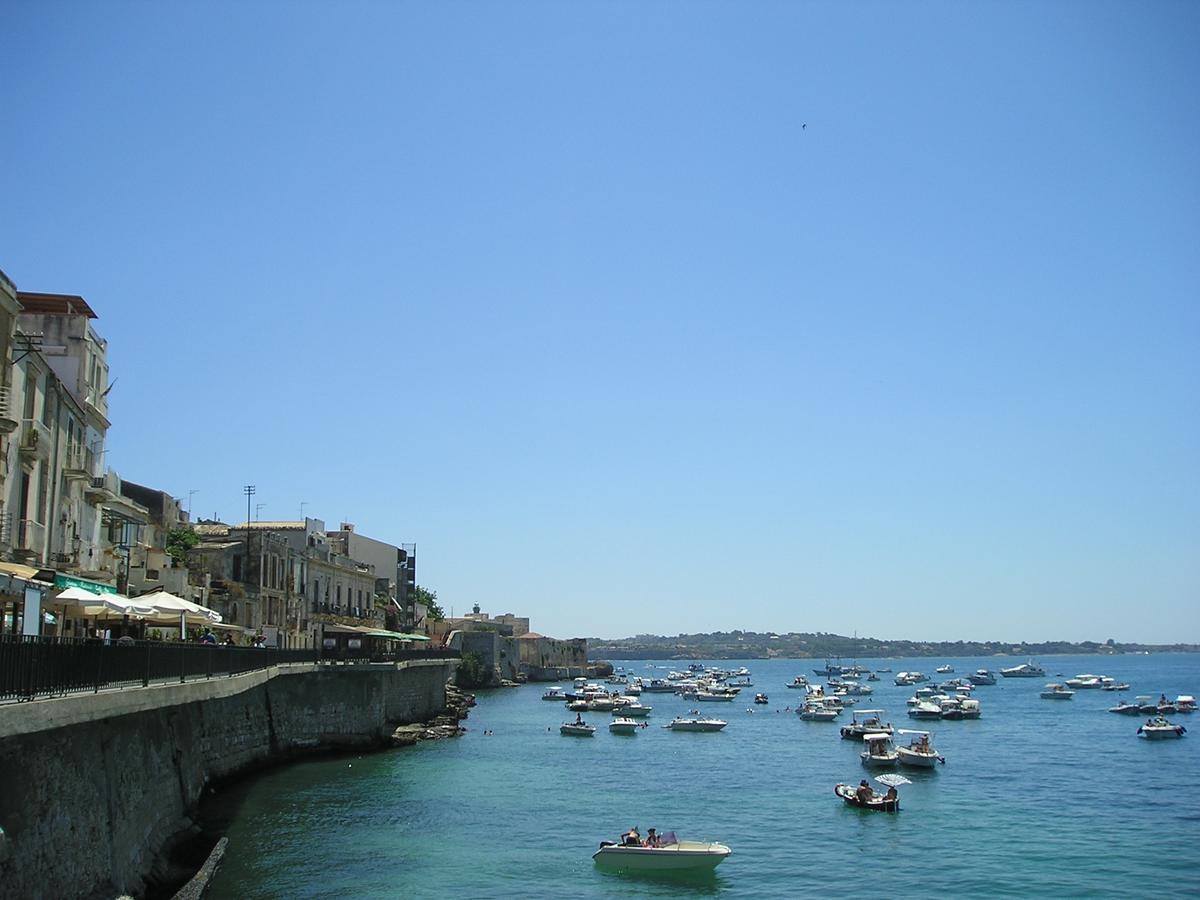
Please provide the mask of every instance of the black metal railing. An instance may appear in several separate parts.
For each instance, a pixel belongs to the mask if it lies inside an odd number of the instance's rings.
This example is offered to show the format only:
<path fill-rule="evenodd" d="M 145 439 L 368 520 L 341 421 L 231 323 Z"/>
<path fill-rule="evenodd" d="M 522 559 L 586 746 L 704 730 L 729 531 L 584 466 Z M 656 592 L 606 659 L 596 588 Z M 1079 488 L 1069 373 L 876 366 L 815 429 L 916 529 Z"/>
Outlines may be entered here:
<path fill-rule="evenodd" d="M 0 700 L 21 700 L 114 688 L 239 674 L 285 663 L 393 662 L 417 659 L 455 659 L 459 653 L 449 650 L 400 650 L 372 649 L 341 652 L 337 650 L 260 648 L 163 641 L 105 642 L 95 639 L 33 637 L 0 634 Z"/>

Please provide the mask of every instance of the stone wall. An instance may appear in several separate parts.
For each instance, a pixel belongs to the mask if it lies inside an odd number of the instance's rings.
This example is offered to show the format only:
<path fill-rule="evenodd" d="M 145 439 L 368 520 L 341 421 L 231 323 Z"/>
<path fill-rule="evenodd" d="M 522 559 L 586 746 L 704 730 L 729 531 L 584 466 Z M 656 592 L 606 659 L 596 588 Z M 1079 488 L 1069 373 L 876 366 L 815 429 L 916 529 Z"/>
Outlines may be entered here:
<path fill-rule="evenodd" d="M 0 707 L 0 826 L 6 835 L 7 853 L 0 853 L 0 892 L 5 896 L 80 897 L 141 892 L 158 853 L 170 837 L 189 824 L 188 818 L 208 783 L 317 748 L 385 746 L 395 725 L 428 719 L 444 710 L 450 662 L 414 661 L 400 664 L 339 666 L 293 665 L 207 681 L 84 695 Z"/>
<path fill-rule="evenodd" d="M 480 656 L 483 666 L 495 674 L 494 683 L 498 683 L 500 679 L 514 680 L 520 670 L 520 651 L 517 640 L 492 631 L 460 631 L 453 631 L 448 638 L 448 646 L 463 653 L 474 652 Z"/>
<path fill-rule="evenodd" d="M 516 641 L 519 646 L 521 671 L 532 681 L 546 681 L 583 676 L 587 675 L 587 639 L 574 639 L 564 640 L 527 634 Z"/>

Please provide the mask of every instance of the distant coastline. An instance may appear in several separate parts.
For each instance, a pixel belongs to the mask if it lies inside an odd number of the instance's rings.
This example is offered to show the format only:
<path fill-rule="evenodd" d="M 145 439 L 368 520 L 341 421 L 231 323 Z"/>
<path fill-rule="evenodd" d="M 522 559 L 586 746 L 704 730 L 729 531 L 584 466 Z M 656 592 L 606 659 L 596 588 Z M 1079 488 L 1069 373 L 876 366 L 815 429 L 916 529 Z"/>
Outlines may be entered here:
<path fill-rule="evenodd" d="M 702 634 L 682 634 L 674 636 L 644 635 L 612 640 L 588 638 L 589 656 L 594 659 L 731 659 L 804 658 L 955 657 L 1001 656 L 1024 657 L 1063 654 L 1111 655 L 1186 652 L 1200 652 L 1200 644 L 1149 644 L 1122 642 L 1111 639 L 1101 642 L 1048 641 L 1044 642 L 966 641 L 943 642 L 896 640 L 844 636 L 830 633 L 788 633 L 731 631 Z"/>

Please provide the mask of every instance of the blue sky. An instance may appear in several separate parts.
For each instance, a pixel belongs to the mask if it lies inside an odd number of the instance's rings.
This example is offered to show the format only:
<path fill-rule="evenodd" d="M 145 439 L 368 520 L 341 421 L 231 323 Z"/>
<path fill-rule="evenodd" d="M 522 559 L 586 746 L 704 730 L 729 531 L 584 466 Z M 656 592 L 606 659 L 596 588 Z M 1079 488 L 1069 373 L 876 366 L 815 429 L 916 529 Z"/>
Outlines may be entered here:
<path fill-rule="evenodd" d="M 243 484 L 256 483 L 264 520 L 311 514 L 385 540 L 418 542 L 421 579 L 451 607 L 529 614 L 545 634 L 606 636 L 725 629 L 841 631 L 895 638 L 1200 640 L 1200 257 L 1199 7 L 1193 3 L 82 3 L 3 2 L 0 264 L 22 290 L 80 293 L 98 310 L 113 369 L 109 462 L 126 478 L 193 498 L 194 514 L 244 519 Z"/>

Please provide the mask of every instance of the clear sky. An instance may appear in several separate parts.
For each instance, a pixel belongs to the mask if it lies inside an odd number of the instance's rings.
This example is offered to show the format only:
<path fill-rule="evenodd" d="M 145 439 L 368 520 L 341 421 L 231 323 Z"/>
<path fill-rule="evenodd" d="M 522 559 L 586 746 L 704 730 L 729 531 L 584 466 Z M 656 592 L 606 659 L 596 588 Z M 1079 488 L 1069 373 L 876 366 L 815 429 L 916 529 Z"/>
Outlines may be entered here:
<path fill-rule="evenodd" d="M 560 636 L 724 630 L 832 631 L 894 638 L 1200 641 L 1200 10 L 1197 2 L 763 3 L 59 2 L 0 0 L 0 265 L 22 290 L 81 293 L 99 313 L 113 374 L 108 462 L 126 478 L 192 498 L 193 514 L 243 520 L 243 484 L 256 484 L 262 519 L 322 518 L 385 540 L 418 542 L 419 578 L 450 607 L 531 615 L 535 630 Z"/>

